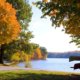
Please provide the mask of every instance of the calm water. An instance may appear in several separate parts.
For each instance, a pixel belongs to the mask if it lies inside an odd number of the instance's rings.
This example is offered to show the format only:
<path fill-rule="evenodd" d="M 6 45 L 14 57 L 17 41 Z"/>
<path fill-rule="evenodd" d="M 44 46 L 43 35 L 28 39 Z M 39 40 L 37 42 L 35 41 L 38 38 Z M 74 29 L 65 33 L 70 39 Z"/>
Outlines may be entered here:
<path fill-rule="evenodd" d="M 69 62 L 69 59 L 61 58 L 47 58 L 47 60 L 37 60 L 31 61 L 32 69 L 46 70 L 55 71 L 60 71 L 73 72 L 80 72 L 80 69 L 73 70 L 75 69 L 71 68 L 70 68 L 71 66 L 72 68 L 75 63 L 80 63 L 80 61 L 75 61 Z M 25 64 L 23 63 L 17 64 L 21 67 L 24 68 Z"/>

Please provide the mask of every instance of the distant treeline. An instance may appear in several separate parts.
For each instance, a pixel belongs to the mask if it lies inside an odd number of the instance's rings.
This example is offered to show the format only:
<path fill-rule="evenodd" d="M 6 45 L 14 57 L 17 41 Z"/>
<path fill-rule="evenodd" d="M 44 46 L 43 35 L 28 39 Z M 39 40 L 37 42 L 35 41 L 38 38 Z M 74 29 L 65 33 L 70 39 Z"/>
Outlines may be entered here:
<path fill-rule="evenodd" d="M 69 58 L 71 56 L 80 56 L 80 51 L 74 51 L 70 52 L 64 52 L 60 53 L 56 52 L 48 52 L 48 58 Z"/>

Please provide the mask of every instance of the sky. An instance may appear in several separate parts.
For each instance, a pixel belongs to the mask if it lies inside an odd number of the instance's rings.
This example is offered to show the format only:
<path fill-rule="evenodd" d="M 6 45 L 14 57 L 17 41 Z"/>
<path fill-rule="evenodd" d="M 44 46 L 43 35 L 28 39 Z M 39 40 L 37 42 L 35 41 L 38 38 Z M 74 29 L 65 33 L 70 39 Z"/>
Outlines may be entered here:
<path fill-rule="evenodd" d="M 34 6 L 33 7 L 32 2 L 39 1 L 37 0 L 29 0 L 30 5 L 31 3 L 33 15 L 32 17 L 32 21 L 31 19 L 29 30 L 33 32 L 32 33 L 34 36 L 33 40 L 32 38 L 31 41 L 32 42 L 39 44 L 41 46 L 45 47 L 46 48 L 48 52 L 64 52 L 71 51 L 80 50 L 80 48 L 77 48 L 74 43 L 69 44 L 71 43 L 69 43 L 71 39 L 69 36 L 70 35 L 65 34 L 62 30 L 61 32 L 61 28 L 56 28 L 55 30 L 55 27 L 52 27 L 51 22 L 49 18 L 46 19 L 40 18 L 42 14 L 41 11 Z"/>

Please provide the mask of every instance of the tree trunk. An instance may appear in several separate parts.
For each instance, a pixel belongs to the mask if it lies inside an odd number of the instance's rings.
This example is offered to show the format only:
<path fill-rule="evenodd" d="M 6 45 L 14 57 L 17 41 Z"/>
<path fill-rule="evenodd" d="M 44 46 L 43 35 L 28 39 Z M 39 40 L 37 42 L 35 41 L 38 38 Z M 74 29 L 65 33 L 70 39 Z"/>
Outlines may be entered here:
<path fill-rule="evenodd" d="M 0 48 L 0 64 L 3 64 L 3 60 L 4 52 L 4 45 L 1 45 Z"/>

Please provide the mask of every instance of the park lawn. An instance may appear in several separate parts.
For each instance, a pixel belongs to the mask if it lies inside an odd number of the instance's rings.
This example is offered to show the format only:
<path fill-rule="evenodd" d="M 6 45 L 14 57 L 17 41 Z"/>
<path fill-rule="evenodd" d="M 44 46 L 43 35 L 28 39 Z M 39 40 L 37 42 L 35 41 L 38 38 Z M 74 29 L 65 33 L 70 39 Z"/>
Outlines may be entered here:
<path fill-rule="evenodd" d="M 36 70 L 13 70 L 15 71 L 11 70 L 13 71 L 0 71 L 0 80 L 74 80 L 74 79 L 76 80 L 80 80 L 80 73 L 76 73 L 75 75 L 75 73 L 61 72 L 57 72 L 53 71 L 55 72 L 50 71 Z"/>

